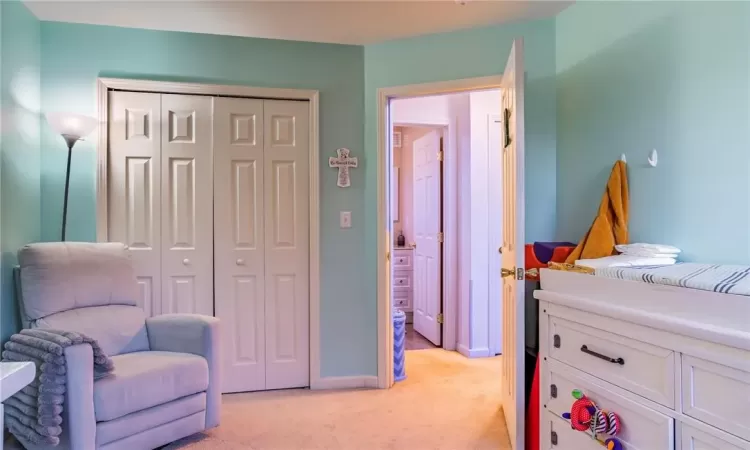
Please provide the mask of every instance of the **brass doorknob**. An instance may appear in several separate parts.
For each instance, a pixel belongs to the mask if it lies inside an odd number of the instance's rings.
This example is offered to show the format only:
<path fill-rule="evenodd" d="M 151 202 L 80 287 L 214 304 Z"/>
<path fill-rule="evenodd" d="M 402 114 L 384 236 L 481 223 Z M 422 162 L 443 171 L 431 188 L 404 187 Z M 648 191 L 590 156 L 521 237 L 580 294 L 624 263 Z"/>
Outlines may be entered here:
<path fill-rule="evenodd" d="M 515 276 L 516 271 L 515 268 L 511 269 L 502 268 L 501 271 L 501 277 L 504 277 Z"/>

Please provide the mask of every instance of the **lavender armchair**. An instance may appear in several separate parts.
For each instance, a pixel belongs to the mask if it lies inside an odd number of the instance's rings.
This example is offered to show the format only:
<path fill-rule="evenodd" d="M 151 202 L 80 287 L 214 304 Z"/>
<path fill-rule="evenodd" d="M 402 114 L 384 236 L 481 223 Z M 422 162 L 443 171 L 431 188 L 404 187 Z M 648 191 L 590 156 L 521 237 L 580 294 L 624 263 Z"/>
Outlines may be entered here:
<path fill-rule="evenodd" d="M 45 327 L 77 331 L 96 339 L 115 364 L 114 375 L 94 381 L 91 345 L 70 346 L 66 351 L 67 383 L 61 443 L 56 449 L 88 450 L 99 449 L 152 449 L 190 435 L 219 425 L 221 403 L 219 339 L 219 320 L 212 317 L 186 314 L 171 314 L 148 318 L 137 304 L 138 288 L 126 246 L 115 243 L 42 243 L 29 245 L 19 251 L 20 268 L 15 275 L 24 327 Z M 22 443 L 29 449 L 45 448 Z"/>

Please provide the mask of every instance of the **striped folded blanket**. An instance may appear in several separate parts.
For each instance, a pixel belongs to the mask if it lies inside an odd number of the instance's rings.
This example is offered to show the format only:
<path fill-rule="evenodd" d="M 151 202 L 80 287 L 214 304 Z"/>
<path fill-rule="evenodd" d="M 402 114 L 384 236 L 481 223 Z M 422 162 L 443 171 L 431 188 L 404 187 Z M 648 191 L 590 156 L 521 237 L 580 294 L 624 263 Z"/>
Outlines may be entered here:
<path fill-rule="evenodd" d="M 714 265 L 694 263 L 680 263 L 670 266 L 615 267 L 595 269 L 595 275 L 599 276 L 650 283 L 732 294 L 750 296 L 750 266 L 730 265 Z"/>
<path fill-rule="evenodd" d="M 114 368 L 112 360 L 105 354 L 95 340 L 79 333 L 48 329 L 24 329 L 20 333 L 12 335 L 5 345 L 2 354 L 3 361 L 32 362 L 36 365 L 37 373 L 34 381 L 4 402 L 5 422 L 10 432 L 23 442 L 36 445 L 43 444 L 55 446 L 59 445 L 67 377 L 64 349 L 73 345 L 86 344 L 92 345 L 94 360 L 94 379 L 101 378 L 111 373 Z"/>

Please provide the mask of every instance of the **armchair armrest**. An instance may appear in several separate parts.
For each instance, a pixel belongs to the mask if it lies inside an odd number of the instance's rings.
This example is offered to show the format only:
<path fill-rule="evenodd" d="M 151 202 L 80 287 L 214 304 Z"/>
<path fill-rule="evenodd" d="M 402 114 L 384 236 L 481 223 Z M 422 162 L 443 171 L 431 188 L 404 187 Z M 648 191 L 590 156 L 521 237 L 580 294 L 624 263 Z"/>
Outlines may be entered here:
<path fill-rule="evenodd" d="M 64 351 L 67 373 L 65 401 L 63 412 L 63 431 L 60 444 L 62 448 L 93 450 L 96 446 L 96 422 L 94 404 L 94 395 L 93 350 L 90 344 L 81 344 L 68 347 Z M 68 441 L 68 447 L 65 447 L 64 441 Z"/>
<path fill-rule="evenodd" d="M 219 320 L 213 317 L 191 314 L 167 314 L 146 319 L 146 323 L 151 351 L 164 351 L 196 354 L 203 357 L 207 360 L 209 373 L 209 386 L 207 391 L 206 420 L 206 429 L 218 426 L 220 419 L 221 395 L 221 365 Z"/>

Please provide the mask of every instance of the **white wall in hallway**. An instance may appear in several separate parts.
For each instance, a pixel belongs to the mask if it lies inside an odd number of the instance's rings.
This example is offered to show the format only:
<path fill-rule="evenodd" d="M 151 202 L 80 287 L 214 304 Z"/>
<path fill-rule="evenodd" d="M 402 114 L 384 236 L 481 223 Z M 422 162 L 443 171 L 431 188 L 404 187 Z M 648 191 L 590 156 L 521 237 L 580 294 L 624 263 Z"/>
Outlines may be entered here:
<path fill-rule="evenodd" d="M 422 124 L 439 125 L 447 125 L 449 116 L 448 106 L 450 95 L 440 95 L 438 96 L 432 96 L 397 99 L 392 100 L 391 105 L 391 117 L 392 123 L 400 125 L 418 125 Z"/>
<path fill-rule="evenodd" d="M 471 216 L 470 202 L 471 188 L 470 172 L 471 166 L 471 138 L 469 93 L 453 95 L 449 97 L 449 109 L 451 120 L 455 130 L 455 146 L 458 176 L 457 191 L 457 209 L 458 215 L 457 226 L 458 242 L 457 295 L 458 302 L 457 315 L 457 350 L 468 357 L 472 346 L 471 337 L 471 321 L 472 313 L 471 290 Z"/>

